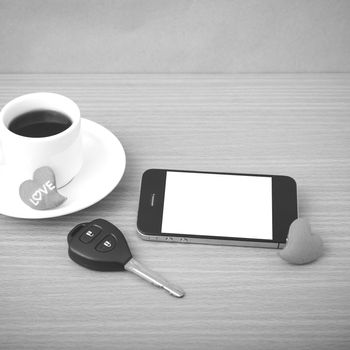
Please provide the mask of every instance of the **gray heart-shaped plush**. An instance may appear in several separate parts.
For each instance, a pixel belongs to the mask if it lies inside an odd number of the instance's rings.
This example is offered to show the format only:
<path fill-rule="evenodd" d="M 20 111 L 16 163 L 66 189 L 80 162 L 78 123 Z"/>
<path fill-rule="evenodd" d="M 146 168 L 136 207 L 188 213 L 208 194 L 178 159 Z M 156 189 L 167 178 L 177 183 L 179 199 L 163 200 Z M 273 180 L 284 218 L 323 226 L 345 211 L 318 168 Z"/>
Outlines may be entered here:
<path fill-rule="evenodd" d="M 50 167 L 41 167 L 36 170 L 33 175 L 33 180 L 27 180 L 23 182 L 20 186 L 19 191 L 20 196 L 23 202 L 32 208 L 38 210 L 43 210 L 52 209 L 57 207 L 63 203 L 67 198 L 58 193 L 56 186 L 56 182 L 55 175 L 53 171 Z"/>
<path fill-rule="evenodd" d="M 305 264 L 309 263 L 317 259 L 322 255 L 323 251 L 323 243 L 321 237 L 311 232 L 311 228 L 309 222 L 303 218 L 299 218 L 294 221 L 291 225 L 289 229 L 288 237 L 288 241 L 285 248 L 279 252 L 280 257 L 289 263 L 298 265 Z"/>

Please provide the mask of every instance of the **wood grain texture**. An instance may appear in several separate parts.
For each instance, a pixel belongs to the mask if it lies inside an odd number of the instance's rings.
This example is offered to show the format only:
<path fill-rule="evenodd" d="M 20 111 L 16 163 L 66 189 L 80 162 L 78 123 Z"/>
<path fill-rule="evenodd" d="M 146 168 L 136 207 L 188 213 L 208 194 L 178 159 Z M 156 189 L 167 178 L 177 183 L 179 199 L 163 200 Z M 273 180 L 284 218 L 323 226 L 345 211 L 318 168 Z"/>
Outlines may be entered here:
<path fill-rule="evenodd" d="M 0 349 L 295 349 L 350 349 L 350 75 L 71 75 L 0 75 L 0 106 L 19 94 L 37 91 L 55 91 L 71 97 L 80 105 L 83 117 L 99 122 L 115 133 L 124 145 L 127 156 L 126 172 L 119 186 L 101 202 L 83 211 L 60 218 L 32 221 L 0 217 Z M 310 218 L 313 229 L 322 236 L 327 251 L 317 263 L 305 266 L 292 266 L 279 259 L 275 250 L 233 247 L 142 242 L 135 229 L 141 173 L 151 167 L 233 172 L 287 174 L 294 177 L 298 183 L 300 215 Z M 136 258 L 186 289 L 187 295 L 183 300 L 175 299 L 128 273 L 99 273 L 84 269 L 69 260 L 67 254 L 66 233 L 75 223 L 102 217 L 112 221 L 125 233 Z"/>

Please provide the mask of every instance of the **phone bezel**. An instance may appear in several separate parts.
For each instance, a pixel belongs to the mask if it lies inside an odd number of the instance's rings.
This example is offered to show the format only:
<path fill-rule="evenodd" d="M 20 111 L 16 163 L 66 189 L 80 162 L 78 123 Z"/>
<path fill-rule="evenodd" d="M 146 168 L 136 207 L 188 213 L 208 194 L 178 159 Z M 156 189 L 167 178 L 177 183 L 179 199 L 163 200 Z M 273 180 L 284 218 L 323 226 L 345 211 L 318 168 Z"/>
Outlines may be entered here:
<path fill-rule="evenodd" d="M 247 242 L 276 243 L 284 244 L 286 241 L 290 224 L 298 217 L 297 202 L 297 188 L 295 180 L 289 176 L 279 175 L 254 174 L 240 173 L 213 172 L 166 169 L 149 169 L 144 172 L 142 177 L 137 222 L 137 228 L 140 234 L 148 236 L 177 237 L 182 237 L 191 238 L 198 241 L 199 239 L 206 240 L 236 241 Z M 230 237 L 199 235 L 182 234 L 178 233 L 165 233 L 161 232 L 166 179 L 166 171 L 177 172 L 212 174 L 270 177 L 272 180 L 272 214 L 273 240 Z"/>

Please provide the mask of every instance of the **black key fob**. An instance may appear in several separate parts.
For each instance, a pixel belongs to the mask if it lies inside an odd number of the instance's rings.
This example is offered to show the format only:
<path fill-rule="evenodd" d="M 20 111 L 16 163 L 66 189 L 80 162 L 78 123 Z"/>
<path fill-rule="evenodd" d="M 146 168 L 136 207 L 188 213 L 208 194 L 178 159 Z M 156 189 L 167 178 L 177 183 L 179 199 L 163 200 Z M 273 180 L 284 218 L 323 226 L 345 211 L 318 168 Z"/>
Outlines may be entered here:
<path fill-rule="evenodd" d="M 159 275 L 148 269 L 133 258 L 124 236 L 118 228 L 106 220 L 101 219 L 97 219 L 87 223 L 82 223 L 74 227 L 68 234 L 67 239 L 69 248 L 68 253 L 71 259 L 75 262 L 87 268 L 100 271 L 119 271 L 126 270 L 132 272 L 142 278 L 158 287 L 162 288 L 174 296 L 180 298 L 184 296 L 185 292 L 180 288 L 167 281 Z"/>
<path fill-rule="evenodd" d="M 123 234 L 118 228 L 106 220 L 101 219 L 97 219 L 87 223 L 82 223 L 74 227 L 69 233 L 67 237 L 68 245 L 68 254 L 73 261 L 87 268 L 100 271 L 123 271 L 125 264 L 133 257 Z"/>

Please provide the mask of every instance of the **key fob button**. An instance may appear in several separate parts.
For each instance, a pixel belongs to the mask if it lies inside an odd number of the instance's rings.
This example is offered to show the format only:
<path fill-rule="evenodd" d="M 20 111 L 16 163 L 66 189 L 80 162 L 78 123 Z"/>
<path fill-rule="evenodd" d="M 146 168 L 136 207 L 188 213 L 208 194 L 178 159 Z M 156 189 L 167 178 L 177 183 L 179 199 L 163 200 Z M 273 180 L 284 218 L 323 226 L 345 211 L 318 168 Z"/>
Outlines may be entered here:
<path fill-rule="evenodd" d="M 95 249 L 100 252 L 108 252 L 112 250 L 113 250 L 116 245 L 116 240 L 112 235 L 108 235 L 97 245 Z"/>
<path fill-rule="evenodd" d="M 102 229 L 96 226 L 90 226 L 82 233 L 80 237 L 80 241 L 84 243 L 90 243 L 94 238 L 100 234 L 101 230 Z"/>

